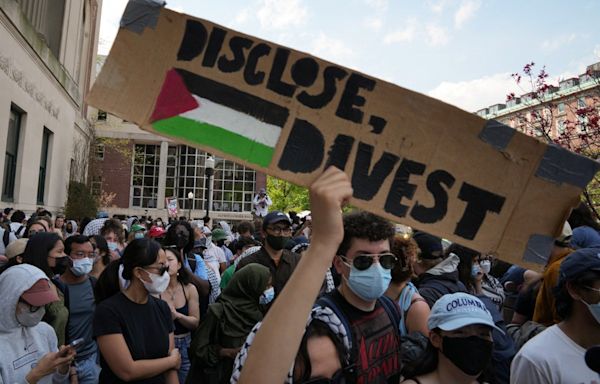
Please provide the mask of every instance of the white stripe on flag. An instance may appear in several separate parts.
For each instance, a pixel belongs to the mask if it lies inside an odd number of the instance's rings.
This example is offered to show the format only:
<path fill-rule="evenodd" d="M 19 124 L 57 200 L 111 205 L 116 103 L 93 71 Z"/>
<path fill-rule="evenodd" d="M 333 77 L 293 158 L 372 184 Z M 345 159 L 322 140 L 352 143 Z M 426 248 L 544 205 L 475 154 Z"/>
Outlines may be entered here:
<path fill-rule="evenodd" d="M 185 112 L 179 116 L 216 126 L 245 137 L 249 139 L 274 148 L 281 133 L 282 128 L 274 125 L 263 122 L 253 117 L 216 103 L 204 98 L 192 95 L 200 105 L 198 108 Z"/>

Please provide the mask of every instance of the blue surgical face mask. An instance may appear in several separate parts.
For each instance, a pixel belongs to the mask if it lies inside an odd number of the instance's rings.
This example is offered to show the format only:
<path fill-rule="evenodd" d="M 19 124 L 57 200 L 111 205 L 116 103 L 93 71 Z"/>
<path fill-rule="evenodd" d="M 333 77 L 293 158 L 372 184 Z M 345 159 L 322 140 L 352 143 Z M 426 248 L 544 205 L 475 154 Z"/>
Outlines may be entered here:
<path fill-rule="evenodd" d="M 118 247 L 118 244 L 115 242 L 107 242 L 109 250 L 112 251 L 116 251 Z"/>
<path fill-rule="evenodd" d="M 585 304 L 592 315 L 599 324 L 600 324 L 600 302 L 593 304 L 589 304 L 582 299 L 581 298 L 581 302 Z"/>
<path fill-rule="evenodd" d="M 352 266 L 349 277 L 347 280 L 349 288 L 358 296 L 365 301 L 371 301 L 375 300 L 383 295 L 388 287 L 391 280 L 391 270 L 383 268 L 380 263 L 373 263 L 367 270 L 359 270 Z M 345 261 L 344 263 L 349 266 Z"/>
<path fill-rule="evenodd" d="M 477 276 L 481 271 L 481 269 L 479 265 L 477 264 L 473 264 L 472 267 L 471 274 L 473 278 L 476 278 Z"/>
<path fill-rule="evenodd" d="M 270 303 L 274 298 L 274 289 L 275 288 L 271 287 L 267 289 L 260 295 L 259 302 L 261 305 L 265 305 Z"/>
<path fill-rule="evenodd" d="M 93 265 L 93 259 L 85 257 L 86 258 L 80 259 L 72 260 L 72 265 L 70 268 L 71 272 L 76 276 L 83 276 L 91 272 Z"/>
<path fill-rule="evenodd" d="M 144 238 L 144 233 L 140 232 L 136 232 L 134 235 L 135 240 L 136 239 L 140 239 Z"/>

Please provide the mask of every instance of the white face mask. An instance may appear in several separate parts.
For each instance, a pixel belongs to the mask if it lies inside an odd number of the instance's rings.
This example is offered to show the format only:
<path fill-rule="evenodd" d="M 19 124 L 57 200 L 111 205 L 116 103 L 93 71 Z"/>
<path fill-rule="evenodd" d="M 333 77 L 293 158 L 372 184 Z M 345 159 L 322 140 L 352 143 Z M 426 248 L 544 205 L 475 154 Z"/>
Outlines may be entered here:
<path fill-rule="evenodd" d="M 267 289 L 261 295 L 259 299 L 259 303 L 263 305 L 269 304 L 274 298 L 274 287 L 271 287 Z"/>
<path fill-rule="evenodd" d="M 491 261 L 489 260 L 482 260 L 480 263 L 480 267 L 482 272 L 485 274 L 489 274 L 489 273 L 491 269 Z"/>
<path fill-rule="evenodd" d="M 32 327 L 36 325 L 41 321 L 45 314 L 45 307 L 39 307 L 35 312 L 31 312 L 30 309 L 31 308 L 28 304 L 19 302 L 17 305 L 17 311 L 16 316 L 18 323 L 25 327 Z"/>
<path fill-rule="evenodd" d="M 151 280 L 151 283 L 141 280 L 143 284 L 147 291 L 151 294 L 157 295 L 163 293 L 169 285 L 170 280 L 170 276 L 166 271 L 161 275 L 148 272 L 148 274 Z"/>

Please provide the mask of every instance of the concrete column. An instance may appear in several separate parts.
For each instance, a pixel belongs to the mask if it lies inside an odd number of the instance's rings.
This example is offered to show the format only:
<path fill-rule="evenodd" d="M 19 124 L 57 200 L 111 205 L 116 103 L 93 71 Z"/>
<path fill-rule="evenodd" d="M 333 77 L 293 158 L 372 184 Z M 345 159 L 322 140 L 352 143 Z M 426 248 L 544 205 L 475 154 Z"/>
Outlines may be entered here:
<path fill-rule="evenodd" d="M 165 191 L 166 185 L 167 165 L 168 151 L 169 143 L 165 141 L 161 141 L 160 151 L 159 170 L 157 206 L 158 209 L 165 209 Z"/>

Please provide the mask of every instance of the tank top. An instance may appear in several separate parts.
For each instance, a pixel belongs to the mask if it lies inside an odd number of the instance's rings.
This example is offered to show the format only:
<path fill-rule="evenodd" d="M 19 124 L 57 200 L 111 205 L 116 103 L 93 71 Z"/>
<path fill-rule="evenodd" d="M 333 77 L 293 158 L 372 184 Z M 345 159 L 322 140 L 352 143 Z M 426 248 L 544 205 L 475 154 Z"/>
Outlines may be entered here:
<path fill-rule="evenodd" d="M 175 329 L 174 330 L 174 335 L 179 335 L 183 334 L 188 333 L 191 331 L 180 323 L 179 320 L 175 319 L 174 322 Z M 189 315 L 189 309 L 187 297 L 183 283 L 181 283 L 182 288 L 184 293 L 185 300 L 185 304 L 181 307 L 176 309 L 177 312 L 187 316 Z"/>

